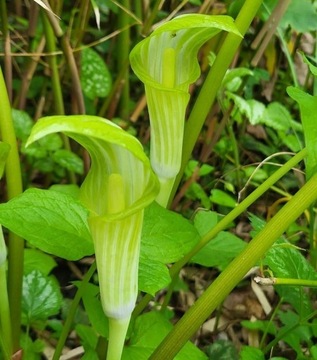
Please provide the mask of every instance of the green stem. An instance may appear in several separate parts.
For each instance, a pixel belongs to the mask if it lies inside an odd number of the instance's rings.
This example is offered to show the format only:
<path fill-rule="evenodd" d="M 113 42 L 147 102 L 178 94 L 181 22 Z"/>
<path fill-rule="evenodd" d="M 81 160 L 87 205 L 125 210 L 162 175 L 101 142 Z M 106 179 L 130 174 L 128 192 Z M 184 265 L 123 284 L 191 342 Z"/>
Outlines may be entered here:
<path fill-rule="evenodd" d="M 171 203 L 177 188 L 180 182 L 185 168 L 191 155 L 193 149 L 206 118 L 214 101 L 225 74 L 231 63 L 238 48 L 239 48 L 242 38 L 232 33 L 228 33 L 215 61 L 208 74 L 195 103 L 185 126 L 184 134 L 182 162 L 181 169 L 176 179 L 173 191 L 170 198 Z M 244 36 L 257 12 L 263 1 L 264 0 L 246 0 L 239 13 L 235 21 L 236 26 L 242 35 Z"/>
<path fill-rule="evenodd" d="M 11 328 L 11 323 L 9 307 L 9 303 L 7 293 L 6 269 L 6 265 L 4 264 L 0 266 L 0 288 L 1 294 L 0 303 L 0 317 L 1 323 L 0 334 L 2 342 L 1 344 L 3 348 L 3 352 L 5 359 L 11 359 L 12 353 L 13 353 L 12 349 Z"/>
<path fill-rule="evenodd" d="M 152 6 L 152 10 L 150 14 L 147 18 L 143 27 L 142 34 L 144 35 L 148 35 L 148 34 L 155 19 L 158 13 L 162 0 L 156 0 L 154 5 Z"/>
<path fill-rule="evenodd" d="M 287 46 L 287 43 L 284 38 L 284 35 L 281 29 L 278 27 L 277 29 L 277 33 L 282 45 L 282 48 L 287 60 L 292 77 L 294 85 L 294 86 L 298 87 L 299 85 L 299 83 L 297 79 L 297 74 L 295 66 L 290 53 Z"/>
<path fill-rule="evenodd" d="M 317 287 L 317 280 L 302 279 L 284 278 L 273 278 L 272 281 L 273 281 L 272 285 L 285 285 L 298 286 L 313 287 Z"/>
<path fill-rule="evenodd" d="M 299 163 L 307 154 L 307 149 L 305 148 L 292 158 L 256 189 L 235 208 L 218 223 L 216 225 L 212 230 L 208 232 L 192 250 L 170 268 L 170 276 L 173 278 L 181 270 L 184 265 L 188 263 L 193 256 L 210 241 L 221 231 L 225 229 L 254 202 L 269 189 L 283 176 Z M 144 309 L 152 298 L 148 293 L 138 304 L 134 310 L 133 314 L 133 318 L 136 318 Z"/>
<path fill-rule="evenodd" d="M 168 204 L 170 194 L 172 190 L 175 179 L 176 178 L 165 178 L 159 177 L 160 185 L 160 191 L 156 199 L 157 203 L 166 208 Z"/>
<path fill-rule="evenodd" d="M 49 64 L 51 73 L 51 81 L 54 98 L 55 113 L 61 115 L 65 114 L 64 107 L 63 99 L 58 68 L 57 59 L 55 55 L 53 56 L 47 56 L 47 60 Z M 46 47 L 47 51 L 52 53 L 56 52 L 56 46 L 54 33 L 46 15 L 42 9 L 41 12 L 46 41 Z"/>
<path fill-rule="evenodd" d="M 262 349 L 265 343 L 267 343 L 266 339 L 269 332 L 270 327 L 271 327 L 281 305 L 283 301 L 283 298 L 280 298 L 278 303 L 273 309 L 273 313 L 272 313 L 268 322 L 269 323 L 267 323 L 262 336 L 261 339 L 260 343 L 258 347 L 260 349 Z"/>
<path fill-rule="evenodd" d="M 56 56 L 48 56 L 47 60 L 49 64 L 51 72 L 51 81 L 54 99 L 55 110 L 55 114 L 61 115 L 65 114 L 62 91 L 59 74 L 57 60 Z M 47 51 L 52 53 L 56 52 L 56 46 L 54 33 L 50 24 L 42 9 L 41 13 L 42 17 L 44 30 L 45 31 L 46 45 Z M 65 134 L 61 134 L 65 149 L 71 151 L 69 139 Z M 73 172 L 69 170 L 69 179 L 71 183 L 76 184 L 76 178 Z"/>
<path fill-rule="evenodd" d="M 23 262 L 24 240 L 10 231 L 8 246 L 8 289 L 9 301 L 11 312 L 12 333 L 13 345 L 13 352 L 17 351 L 20 347 L 19 342 L 20 338 L 21 316 L 22 283 L 23 273 Z M 11 109 L 1 69 L 0 70 L 0 94 L 1 98 L 0 115 L 0 130 L 2 141 L 10 145 L 11 149 L 8 155 L 5 169 L 6 173 L 7 198 L 9 200 L 22 193 L 22 183 L 20 161 L 16 138 L 12 120 Z"/>
<path fill-rule="evenodd" d="M 314 174 L 311 178 L 292 198 L 266 225 L 247 246 L 227 267 L 207 289 L 204 293 L 179 321 L 173 329 L 156 350 L 149 359 L 153 360 L 163 359 L 167 360 L 175 358 L 174 357 L 208 317 L 243 278 L 248 271 L 258 262 L 274 243 L 283 233 L 317 198 L 317 174 Z"/>
<path fill-rule="evenodd" d="M 60 26 L 58 21 L 54 15 L 47 11 L 45 13 L 52 27 L 54 33 L 59 42 L 66 60 L 69 70 L 71 75 L 73 92 L 77 102 L 78 109 L 78 113 L 83 114 L 85 113 L 85 107 L 83 94 L 81 88 L 80 78 L 75 59 L 70 43 L 69 39 Z M 43 0 L 46 6 L 50 7 L 50 6 L 47 0 Z"/>
<path fill-rule="evenodd" d="M 122 353 L 125 339 L 128 328 L 130 321 L 130 317 L 123 319 L 119 319 L 109 318 L 109 338 L 107 354 L 107 360 L 120 360 Z"/>
<path fill-rule="evenodd" d="M 228 129 L 229 136 L 233 149 L 233 153 L 235 169 L 236 169 L 235 174 L 236 178 L 237 186 L 240 190 L 241 186 L 240 166 L 239 151 L 238 146 L 232 124 L 229 124 Z"/>
<path fill-rule="evenodd" d="M 143 16 L 142 11 L 142 5 L 143 5 L 141 1 L 135 1 L 133 5 L 134 5 L 134 8 L 133 8 L 135 16 L 142 21 Z M 140 37 L 142 28 L 141 25 L 138 24 L 136 27 L 137 32 L 138 36 L 139 37 Z"/>
<path fill-rule="evenodd" d="M 79 304 L 83 294 L 90 279 L 96 270 L 96 262 L 94 262 L 89 269 L 85 275 L 82 281 L 80 286 L 77 291 L 75 296 L 70 307 L 69 311 L 60 336 L 53 356 L 52 360 L 56 360 L 60 359 L 60 357 L 69 333 Z"/>
<path fill-rule="evenodd" d="M 3 354 L 6 359 L 10 360 L 12 355 L 12 351 L 11 324 L 9 303 L 8 296 L 7 288 L 6 269 L 6 248 L 1 225 L 0 226 L 0 295 L 0 332 L 1 342 L 0 344 L 3 350 Z"/>
<path fill-rule="evenodd" d="M 119 74 L 122 69 L 124 69 L 123 78 L 124 83 L 122 89 L 120 101 L 120 117 L 127 120 L 129 117 L 129 103 L 130 99 L 129 72 L 129 65 L 127 61 L 129 59 L 130 47 L 130 27 L 128 27 L 130 21 L 130 17 L 128 13 L 122 9 L 118 9 L 117 27 L 120 29 L 127 27 L 127 28 L 119 33 L 117 40 L 116 56 L 117 62 L 117 69 Z M 130 0 L 121 0 L 121 5 L 125 8 L 129 10 L 130 8 Z"/>
<path fill-rule="evenodd" d="M 79 3 L 80 5 L 79 12 L 76 16 L 74 20 L 74 25 L 72 31 L 72 46 L 75 48 L 81 45 L 84 35 L 87 30 L 87 24 L 88 24 L 91 13 L 91 1 L 89 0 L 83 0 Z"/>

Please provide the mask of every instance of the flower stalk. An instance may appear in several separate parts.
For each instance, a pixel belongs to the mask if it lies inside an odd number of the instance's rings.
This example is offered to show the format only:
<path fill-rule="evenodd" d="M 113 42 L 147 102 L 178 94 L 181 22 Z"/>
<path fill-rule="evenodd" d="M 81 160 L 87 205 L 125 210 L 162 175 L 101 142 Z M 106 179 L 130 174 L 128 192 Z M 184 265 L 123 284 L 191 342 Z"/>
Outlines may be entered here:
<path fill-rule="evenodd" d="M 84 116 L 56 116 L 44 118 L 38 121 L 31 133 L 28 144 L 54 132 L 62 132 L 78 142 L 87 149 L 91 158 L 91 167 L 80 190 L 80 199 L 90 212 L 88 221 L 94 243 L 100 290 L 102 307 L 109 320 L 109 340 L 107 356 L 107 360 L 120 360 L 131 315 L 136 302 L 138 289 L 138 270 L 141 233 L 143 221 L 144 208 L 154 200 L 159 190 L 159 184 L 141 145 L 137 139 L 109 121 L 98 117 L 82 115 Z"/>
<path fill-rule="evenodd" d="M 167 206 L 168 200 L 176 178 L 181 166 L 184 126 L 186 109 L 190 98 L 189 91 L 189 86 L 196 81 L 200 74 L 200 69 L 197 58 L 198 49 L 209 39 L 223 30 L 239 34 L 231 18 L 227 16 L 210 16 L 198 14 L 191 14 L 177 17 L 159 27 L 148 37 L 135 46 L 130 55 L 131 66 L 135 73 L 145 85 L 145 89 L 151 126 L 151 150 L 150 154 L 152 166 L 159 179 L 161 186 L 160 192 L 156 200 L 163 206 Z"/>

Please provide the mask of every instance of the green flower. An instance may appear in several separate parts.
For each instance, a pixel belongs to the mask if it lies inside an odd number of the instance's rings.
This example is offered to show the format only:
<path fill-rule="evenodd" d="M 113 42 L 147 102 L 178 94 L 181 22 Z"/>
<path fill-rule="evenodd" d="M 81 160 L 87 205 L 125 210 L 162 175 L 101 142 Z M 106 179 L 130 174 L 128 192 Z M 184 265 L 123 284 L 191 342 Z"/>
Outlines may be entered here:
<path fill-rule="evenodd" d="M 105 313 L 109 318 L 110 329 L 108 353 L 109 360 L 120 359 L 123 345 L 132 310 L 135 305 L 138 289 L 138 271 L 140 244 L 144 208 L 154 200 L 159 190 L 159 184 L 139 141 L 109 121 L 98 117 L 81 115 L 83 116 L 54 116 L 41 119 L 34 127 L 27 144 L 29 144 L 51 133 L 62 132 L 75 140 L 88 150 L 91 158 L 91 167 L 80 189 L 80 198 L 83 204 L 88 208 L 90 215 L 88 220 L 94 244 L 98 271 L 102 305 Z"/>
<path fill-rule="evenodd" d="M 197 58 L 197 53 L 202 44 L 222 30 L 233 32 L 239 34 L 231 18 L 227 16 L 212 16 L 193 14 L 180 16 L 160 26 L 148 37 L 135 46 L 130 55 L 130 60 L 132 68 L 135 73 L 145 85 L 146 94 L 151 126 L 151 164 L 161 183 L 161 190 L 157 200 L 162 206 L 166 206 L 175 179 L 180 169 L 181 163 L 184 125 L 186 109 L 190 96 L 188 87 L 200 77 L 200 68 Z"/>

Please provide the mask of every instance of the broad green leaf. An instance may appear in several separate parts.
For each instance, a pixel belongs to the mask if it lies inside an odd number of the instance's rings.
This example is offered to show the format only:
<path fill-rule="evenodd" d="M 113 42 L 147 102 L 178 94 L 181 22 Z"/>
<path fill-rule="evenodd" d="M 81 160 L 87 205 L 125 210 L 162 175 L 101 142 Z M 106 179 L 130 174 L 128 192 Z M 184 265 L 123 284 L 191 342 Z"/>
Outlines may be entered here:
<path fill-rule="evenodd" d="M 76 199 L 78 199 L 80 190 L 78 186 L 79 185 L 71 184 L 55 184 L 51 186 L 50 186 L 49 190 L 61 192 L 74 197 Z"/>
<path fill-rule="evenodd" d="M 226 91 L 226 94 L 227 98 L 233 101 L 235 106 L 236 106 L 240 113 L 246 117 L 248 119 L 252 118 L 251 117 L 251 111 L 250 106 L 247 100 L 246 100 L 240 96 L 228 91 Z"/>
<path fill-rule="evenodd" d="M 199 236 L 197 231 L 190 221 L 178 214 L 163 208 L 156 203 L 152 203 L 145 211 L 145 216 L 142 234 L 142 247 L 141 252 L 147 257 L 152 260 L 156 260 L 166 264 L 177 261 L 183 256 L 196 244 L 199 239 Z"/>
<path fill-rule="evenodd" d="M 298 32 L 303 33 L 313 31 L 317 29 L 317 15 L 316 8 L 310 0 L 292 0 L 287 10 L 280 23 L 280 26 L 284 28 L 290 26 L 294 30 Z"/>
<path fill-rule="evenodd" d="M 39 139 L 38 144 L 40 146 L 46 150 L 47 151 L 57 151 L 57 150 L 62 148 L 63 146 L 63 142 L 60 135 L 52 133 L 47 136 L 43 138 Z"/>
<path fill-rule="evenodd" d="M 68 150 L 64 149 L 60 149 L 55 152 L 52 157 L 54 161 L 55 162 L 64 168 L 75 173 L 79 174 L 83 174 L 84 170 L 83 160 L 76 154 Z"/>
<path fill-rule="evenodd" d="M 191 223 L 180 215 L 165 209 L 156 203 L 152 203 L 145 211 L 144 223 L 142 232 L 139 277 L 139 286 L 141 290 L 153 294 L 163 287 L 167 285 L 170 279 L 167 269 L 166 264 L 178 261 L 182 257 L 196 244 L 199 238 L 198 233 Z"/>
<path fill-rule="evenodd" d="M 77 333 L 80 338 L 80 343 L 83 345 L 85 353 L 79 358 L 82 360 L 99 360 L 100 358 L 97 351 L 98 346 L 98 336 L 96 332 L 90 327 L 85 325 L 79 324 L 75 326 L 76 335 Z"/>
<path fill-rule="evenodd" d="M 238 90 L 242 82 L 241 78 L 247 76 L 251 76 L 253 75 L 253 71 L 247 68 L 240 67 L 240 68 L 229 69 L 226 73 L 225 77 L 224 77 L 222 82 L 221 87 L 219 90 L 220 93 L 224 91 L 226 89 L 232 92 L 234 92 Z M 238 82 L 235 80 L 239 80 Z"/>
<path fill-rule="evenodd" d="M 44 341 L 40 339 L 36 339 L 35 341 L 32 340 L 30 336 L 29 336 L 23 332 L 21 334 L 21 338 L 20 343 L 23 350 L 23 360 L 41 360 L 42 358 L 42 354 L 45 347 L 45 345 Z"/>
<path fill-rule="evenodd" d="M 85 290 L 82 297 L 86 313 L 87 313 L 90 322 L 93 328 L 97 334 L 107 339 L 109 335 L 108 324 L 108 320 L 103 311 L 101 303 L 99 296 L 100 290 L 98 286 L 89 283 L 85 285 Z M 78 285 L 80 286 L 80 282 Z"/>
<path fill-rule="evenodd" d="M 278 238 L 276 242 L 266 254 L 263 260 L 263 263 L 268 266 L 273 273 L 273 277 L 287 278 L 306 279 L 317 280 L 317 273 L 314 269 L 301 253 L 290 245 L 284 238 Z M 303 317 L 308 315 L 312 311 L 311 302 L 308 294 L 301 287 L 297 287 L 284 285 L 282 286 L 275 286 L 276 290 L 285 302 L 289 302 Z M 250 217 L 252 226 L 254 230 L 251 232 L 253 238 L 265 225 L 265 222 L 254 215 L 251 214 Z"/>
<path fill-rule="evenodd" d="M 77 324 L 75 328 L 76 334 L 80 337 L 81 341 L 81 343 L 83 346 L 85 350 L 85 355 L 87 351 L 95 349 L 97 347 L 98 339 L 98 335 L 93 328 L 90 327 L 86 325 L 81 324 Z M 94 359 L 98 360 L 98 356 Z M 97 356 L 97 352 L 95 355 Z"/>
<path fill-rule="evenodd" d="M 300 321 L 301 317 L 293 312 L 289 310 L 284 312 L 278 311 L 279 318 L 284 325 L 280 330 L 279 337 L 280 335 L 286 333 L 282 338 L 284 342 L 291 346 L 297 353 L 298 358 L 302 357 L 304 352 L 303 345 L 309 343 L 312 337 L 312 332 L 310 327 L 306 325 L 300 325 Z"/>
<path fill-rule="evenodd" d="M 134 328 L 129 341 L 129 346 L 125 347 L 123 353 L 122 360 L 147 360 L 150 355 L 167 334 L 169 333 L 172 328 L 172 324 L 167 320 L 161 312 L 155 312 L 154 311 L 141 315 L 136 319 Z M 187 359 L 203 360 L 207 359 L 206 355 L 197 348 L 189 341 L 174 359 L 177 360 L 189 360 Z"/>
<path fill-rule="evenodd" d="M 110 73 L 104 61 L 97 52 L 90 48 L 85 48 L 82 50 L 81 61 L 81 73 L 80 78 L 83 92 L 89 99 L 93 100 L 99 97 L 103 98 L 107 96 L 111 89 L 112 85 L 112 81 Z"/>
<path fill-rule="evenodd" d="M 19 196 L 14 198 L 8 202 L 0 205 L 0 223 L 18 235 L 26 239 L 29 243 L 45 252 L 70 260 L 77 260 L 85 256 L 93 254 L 93 245 L 87 223 L 87 210 L 76 200 L 71 196 L 59 192 L 46 190 L 33 189 L 29 189 Z"/>
<path fill-rule="evenodd" d="M 17 138 L 25 142 L 27 138 L 31 132 L 32 126 L 33 128 L 34 123 L 31 117 L 24 111 L 19 110 L 15 109 L 12 109 L 12 118 L 15 131 Z"/>
<path fill-rule="evenodd" d="M 262 123 L 276 130 L 287 132 L 289 129 L 293 129 L 294 133 L 296 131 L 303 132 L 302 125 L 294 120 L 286 107 L 280 103 L 276 102 L 271 102 L 267 107 L 265 112 L 261 123 Z"/>
<path fill-rule="evenodd" d="M 210 344 L 206 350 L 209 359 L 226 360 L 238 360 L 239 358 L 236 347 L 234 346 L 233 342 L 226 340 L 220 340 L 222 339 L 214 341 L 211 345 Z"/>
<path fill-rule="evenodd" d="M 185 175 L 187 179 L 191 176 L 192 176 L 197 167 L 199 168 L 198 173 L 200 177 L 207 175 L 213 172 L 215 169 L 214 167 L 208 164 L 204 164 L 200 165 L 198 161 L 194 160 L 190 160 L 187 165 L 185 169 Z"/>
<path fill-rule="evenodd" d="M 186 192 L 186 196 L 194 200 L 198 200 L 197 199 L 201 201 L 201 206 L 206 209 L 210 209 L 211 205 L 211 202 L 208 196 L 203 188 L 199 183 L 195 182 L 191 184 L 189 188 Z"/>
<path fill-rule="evenodd" d="M 277 332 L 276 324 L 274 324 L 274 322 L 267 320 L 258 320 L 254 321 L 245 320 L 241 321 L 241 325 L 246 328 L 250 330 L 260 330 L 264 333 L 268 333 L 275 336 Z"/>
<path fill-rule="evenodd" d="M 287 94 L 299 104 L 304 133 L 306 147 L 308 151 L 308 154 L 306 164 L 306 178 L 309 179 L 317 170 L 317 149 L 316 145 L 317 133 L 316 119 L 317 105 L 317 96 L 312 96 L 295 87 L 287 87 Z"/>
<path fill-rule="evenodd" d="M 257 100 L 251 99 L 246 101 L 248 102 L 250 109 L 250 116 L 248 120 L 249 120 L 250 124 L 255 125 L 261 123 L 261 121 L 265 112 L 265 105 Z"/>
<path fill-rule="evenodd" d="M 208 267 L 217 267 L 222 270 L 230 263 L 232 259 L 238 255 L 245 247 L 246 243 L 231 233 L 226 231 L 221 231 L 217 236 L 210 241 L 192 258 L 191 262 L 199 264 Z M 203 236 L 216 225 L 218 221 L 216 212 L 199 211 L 194 218 L 194 224 L 201 236 Z"/>
<path fill-rule="evenodd" d="M 141 250 L 139 266 L 138 278 L 138 282 L 139 290 L 145 292 L 154 296 L 156 292 L 163 288 L 167 287 L 171 280 L 167 266 L 163 262 L 155 260 L 151 260 L 142 249 L 143 249 L 143 244 L 141 244 Z"/>
<path fill-rule="evenodd" d="M 236 205 L 236 201 L 233 197 L 229 195 L 225 192 L 219 189 L 215 189 L 211 190 L 210 200 L 214 203 L 219 205 L 226 206 L 232 208 L 234 208 Z"/>
<path fill-rule="evenodd" d="M 248 346 L 243 346 L 241 351 L 239 355 L 240 355 L 239 358 L 241 360 L 265 360 L 265 357 L 263 352 L 259 349 L 254 347 Z"/>
<path fill-rule="evenodd" d="M 25 248 L 24 253 L 24 274 L 28 274 L 34 270 L 38 270 L 44 275 L 48 275 L 52 270 L 54 268 L 58 265 L 57 264 L 53 257 L 40 251 L 36 249 Z"/>
<path fill-rule="evenodd" d="M 293 134 L 285 134 L 285 131 L 279 131 L 278 134 L 279 138 L 282 140 L 283 144 L 287 146 L 292 152 L 296 153 L 300 151 L 303 147 L 301 142 L 298 136 Z"/>
<path fill-rule="evenodd" d="M 39 270 L 34 270 L 23 277 L 22 310 L 22 317 L 24 325 L 30 325 L 38 321 L 44 321 L 50 317 L 57 314 L 60 310 L 62 302 L 62 295 L 56 281 L 51 277 L 45 276 Z"/>
<path fill-rule="evenodd" d="M 316 66 L 309 61 L 309 60 L 303 52 L 299 51 L 299 53 L 302 57 L 303 61 L 307 64 L 312 75 L 317 76 L 317 66 Z"/>
<path fill-rule="evenodd" d="M 317 273 L 301 253 L 297 249 L 286 247 L 287 243 L 284 239 L 279 239 L 275 244 L 268 252 L 265 257 L 263 263 L 269 267 L 273 273 L 275 277 L 286 278 L 306 279 L 317 280 Z M 303 317 L 312 312 L 311 300 L 304 288 L 284 285 L 275 287 L 280 296 L 287 302 L 293 305 L 296 310 Z"/>

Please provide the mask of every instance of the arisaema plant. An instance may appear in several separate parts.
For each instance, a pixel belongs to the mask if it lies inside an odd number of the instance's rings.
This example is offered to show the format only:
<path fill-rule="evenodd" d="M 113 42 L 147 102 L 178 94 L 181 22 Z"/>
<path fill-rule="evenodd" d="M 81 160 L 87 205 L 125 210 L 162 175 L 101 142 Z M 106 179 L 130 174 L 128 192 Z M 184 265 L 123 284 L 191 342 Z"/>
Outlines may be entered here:
<path fill-rule="evenodd" d="M 80 189 L 80 199 L 89 211 L 89 225 L 94 243 L 102 305 L 105 313 L 109 319 L 109 340 L 107 360 L 120 360 L 127 329 L 130 321 L 131 313 L 135 305 L 138 289 L 138 271 L 141 229 L 142 228 L 144 208 L 154 200 L 159 190 L 159 184 L 141 145 L 137 139 L 109 121 L 98 117 L 90 116 L 53 116 L 41 119 L 34 127 L 28 141 L 28 145 L 51 133 L 62 132 L 77 141 L 89 152 L 91 159 L 91 167 Z"/>
<path fill-rule="evenodd" d="M 161 184 L 161 189 L 157 200 L 162 206 L 166 206 L 176 177 L 180 169 L 181 165 L 184 126 L 186 109 L 190 98 L 189 86 L 197 80 L 200 75 L 200 68 L 197 56 L 199 48 L 209 39 L 218 34 L 221 30 L 239 34 L 231 18 L 227 16 L 213 16 L 193 14 L 178 17 L 160 26 L 148 37 L 136 45 L 130 55 L 132 69 L 145 85 L 146 94 L 151 126 L 151 163 L 155 172 L 158 176 Z"/>

